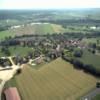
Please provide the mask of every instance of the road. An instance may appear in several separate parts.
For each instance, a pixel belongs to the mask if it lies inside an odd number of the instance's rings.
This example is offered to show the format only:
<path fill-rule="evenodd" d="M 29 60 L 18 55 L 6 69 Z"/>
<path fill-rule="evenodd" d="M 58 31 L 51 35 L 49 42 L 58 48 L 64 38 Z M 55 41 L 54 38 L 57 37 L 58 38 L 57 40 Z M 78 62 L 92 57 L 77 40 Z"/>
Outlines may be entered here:
<path fill-rule="evenodd" d="M 82 98 L 81 100 L 92 100 L 96 95 L 100 93 L 100 88 L 96 88 L 83 97 Z"/>

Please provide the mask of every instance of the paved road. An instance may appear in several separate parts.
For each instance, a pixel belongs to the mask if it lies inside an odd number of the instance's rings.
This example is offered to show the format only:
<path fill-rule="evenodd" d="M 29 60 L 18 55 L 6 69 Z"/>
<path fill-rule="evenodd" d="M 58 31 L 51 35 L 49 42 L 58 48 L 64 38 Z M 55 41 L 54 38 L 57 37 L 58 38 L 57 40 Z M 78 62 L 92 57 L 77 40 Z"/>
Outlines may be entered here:
<path fill-rule="evenodd" d="M 92 100 L 93 98 L 94 97 L 98 94 L 100 93 L 100 88 L 96 88 L 89 93 L 83 97 L 82 98 L 81 100 Z"/>

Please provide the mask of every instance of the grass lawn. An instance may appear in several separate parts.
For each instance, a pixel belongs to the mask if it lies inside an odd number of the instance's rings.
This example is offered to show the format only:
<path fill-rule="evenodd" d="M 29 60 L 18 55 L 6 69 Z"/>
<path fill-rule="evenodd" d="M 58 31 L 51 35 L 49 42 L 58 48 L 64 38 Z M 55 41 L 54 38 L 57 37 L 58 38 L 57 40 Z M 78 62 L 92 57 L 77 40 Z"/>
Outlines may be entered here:
<path fill-rule="evenodd" d="M 34 25 L 33 27 L 35 30 L 36 35 L 37 34 L 41 34 L 54 33 L 54 31 L 51 25 L 52 24 L 41 24 L 39 25 Z"/>
<path fill-rule="evenodd" d="M 96 95 L 93 99 L 94 100 L 100 100 L 100 94 Z"/>
<path fill-rule="evenodd" d="M 0 40 L 4 40 L 5 38 L 6 37 L 12 36 L 11 37 L 15 36 L 15 34 L 14 33 L 9 31 L 10 30 L 5 30 L 7 31 L 0 31 Z"/>
<path fill-rule="evenodd" d="M 100 56 L 92 54 L 92 53 L 86 50 L 85 51 L 84 49 L 83 54 L 81 58 L 76 58 L 82 61 L 83 63 L 88 64 L 92 64 L 96 69 L 100 70 Z"/>
<path fill-rule="evenodd" d="M 17 47 L 13 46 L 13 47 L 9 47 L 9 50 L 11 54 L 11 56 L 18 55 L 24 56 L 28 54 L 28 52 L 31 52 L 29 51 L 33 52 L 35 51 L 31 48 L 27 47 L 15 46 Z M 0 49 L 0 56 L 4 56 L 6 55 L 2 53 Z"/>
<path fill-rule="evenodd" d="M 28 52 L 33 51 L 31 52 L 35 51 L 33 49 L 28 47 L 23 47 L 18 46 L 14 47 L 10 47 L 9 49 L 11 53 L 11 55 L 20 54 L 18 55 L 24 56 L 28 54 Z"/>
<path fill-rule="evenodd" d="M 47 64 L 46 64 L 39 69 L 40 70 L 35 70 L 35 69 L 26 65 L 23 69 L 21 74 L 15 76 L 14 80 L 13 80 L 9 81 L 10 86 L 16 86 L 17 87 L 22 98 L 22 100 L 75 100 L 83 95 L 89 91 L 93 88 L 95 87 L 95 82 L 96 84 L 97 79 L 93 77 L 92 76 L 87 74 L 82 71 L 77 70 L 73 69 L 72 65 L 66 62 L 60 58 L 59 58 L 55 60 Z M 12 81 L 16 81 L 14 82 Z M 14 83 L 14 85 L 12 84 Z"/>
<path fill-rule="evenodd" d="M 16 80 L 17 79 L 13 78 L 5 84 L 4 88 L 13 87 L 15 87 L 17 85 Z"/>

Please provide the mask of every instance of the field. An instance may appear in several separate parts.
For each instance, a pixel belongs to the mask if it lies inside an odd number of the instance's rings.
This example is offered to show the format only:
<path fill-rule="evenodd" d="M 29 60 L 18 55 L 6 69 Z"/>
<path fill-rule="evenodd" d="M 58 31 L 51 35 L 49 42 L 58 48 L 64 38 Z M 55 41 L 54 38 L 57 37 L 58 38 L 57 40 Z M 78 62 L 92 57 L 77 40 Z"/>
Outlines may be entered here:
<path fill-rule="evenodd" d="M 31 24 L 25 24 L 23 27 L 23 25 L 17 28 L 10 29 L 5 31 L 1 31 L 0 34 L 0 39 L 5 39 L 5 37 L 12 36 L 12 37 L 16 35 L 21 35 L 30 34 L 28 35 L 33 34 L 42 34 L 40 35 L 45 34 L 51 34 L 58 33 L 62 33 L 66 32 L 70 33 L 74 32 L 72 33 L 81 33 L 79 32 L 84 33 L 89 33 L 89 30 L 86 30 L 84 27 L 80 26 L 82 27 L 76 26 L 68 26 L 65 28 L 62 27 L 62 25 L 55 24 L 45 23 L 47 24 L 39 23 L 36 24 L 35 22 L 35 24 L 29 23 Z M 88 40 L 84 39 L 83 42 Z"/>
<path fill-rule="evenodd" d="M 31 48 L 27 47 L 16 46 L 11 46 L 13 47 L 9 47 L 8 51 L 9 49 L 11 56 L 17 55 L 24 56 L 28 54 L 29 52 L 33 52 L 35 51 Z M 0 48 L 0 56 L 6 56 L 1 50 Z"/>
<path fill-rule="evenodd" d="M 97 79 L 93 77 L 90 75 L 84 73 L 84 72 L 73 69 L 72 65 L 66 62 L 60 58 L 57 59 L 48 64 L 46 64 L 39 68 L 38 70 L 33 68 L 29 66 L 25 66 L 23 69 L 22 73 L 18 75 L 6 84 L 6 88 L 8 86 L 16 86 L 18 89 L 21 96 L 22 100 L 76 100 L 80 97 L 88 92 L 93 88 L 94 88 L 96 83 Z"/>
<path fill-rule="evenodd" d="M 0 31 L 0 40 L 4 40 L 5 38 L 6 37 L 10 37 L 8 36 L 14 37 L 16 35 L 30 34 L 42 34 L 40 35 L 45 34 L 50 34 L 63 32 L 64 30 L 61 25 L 53 24 L 48 24 L 50 23 L 46 24 L 37 24 L 31 25 L 31 24 L 23 26 L 20 27 L 20 28 L 5 30 L 7 31 Z"/>
<path fill-rule="evenodd" d="M 86 30 L 84 27 L 80 26 L 82 27 L 76 26 L 66 26 L 66 28 L 63 28 L 62 25 L 55 24 L 45 23 L 37 23 L 33 24 L 35 23 L 29 23 L 31 24 L 27 24 L 18 28 L 14 29 L 11 29 L 11 32 L 15 33 L 16 35 L 29 34 L 47 34 L 62 33 L 64 32 L 73 33 L 71 32 L 76 33 L 81 33 L 79 32 L 84 33 L 89 33 L 89 30 Z"/>
<path fill-rule="evenodd" d="M 96 95 L 93 99 L 94 100 L 100 100 L 100 94 Z"/>
<path fill-rule="evenodd" d="M 50 33 L 48 34 L 58 33 L 62 32 L 63 29 L 61 25 L 53 24 L 48 24 L 50 23 L 45 24 L 39 23 L 41 24 L 30 24 L 23 26 L 20 27 L 15 29 L 11 29 L 11 33 L 12 32 L 18 35 L 27 34 L 47 34 Z"/>
<path fill-rule="evenodd" d="M 5 31 L 0 31 L 0 40 L 4 40 L 5 38 L 6 37 L 12 36 L 11 37 L 15 36 L 16 35 L 12 32 L 8 30 Z"/>
<path fill-rule="evenodd" d="M 93 54 L 86 50 L 85 49 L 81 58 L 77 58 L 80 60 L 84 63 L 87 64 L 91 64 L 98 70 L 100 70 L 100 56 L 96 55 Z"/>
<path fill-rule="evenodd" d="M 82 42 L 89 43 L 97 43 L 97 40 L 100 40 L 100 37 L 95 37 L 97 38 L 86 38 L 82 40 Z"/>

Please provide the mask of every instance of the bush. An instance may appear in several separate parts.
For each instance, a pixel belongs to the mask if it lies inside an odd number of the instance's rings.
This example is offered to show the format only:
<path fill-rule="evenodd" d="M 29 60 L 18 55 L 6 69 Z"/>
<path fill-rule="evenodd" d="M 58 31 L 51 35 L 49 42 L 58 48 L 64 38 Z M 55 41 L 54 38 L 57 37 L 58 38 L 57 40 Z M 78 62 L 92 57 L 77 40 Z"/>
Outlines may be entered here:
<path fill-rule="evenodd" d="M 82 69 L 84 65 L 81 61 L 74 59 L 73 62 L 74 67 L 80 69 Z"/>
<path fill-rule="evenodd" d="M 83 53 L 82 50 L 75 50 L 74 52 L 74 56 L 77 57 L 81 57 Z"/>
<path fill-rule="evenodd" d="M 16 74 L 20 74 L 22 71 L 22 69 L 20 67 L 18 70 L 17 68 Z"/>

